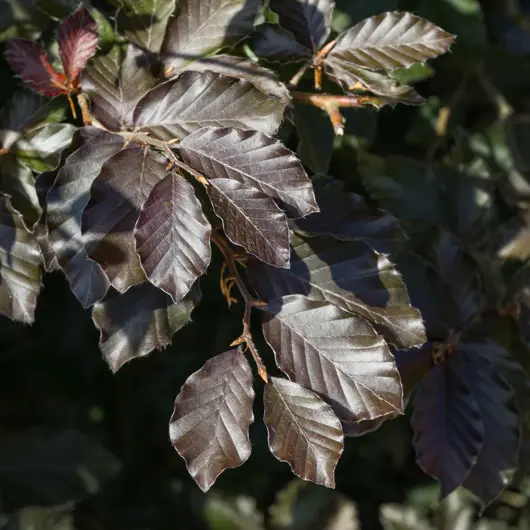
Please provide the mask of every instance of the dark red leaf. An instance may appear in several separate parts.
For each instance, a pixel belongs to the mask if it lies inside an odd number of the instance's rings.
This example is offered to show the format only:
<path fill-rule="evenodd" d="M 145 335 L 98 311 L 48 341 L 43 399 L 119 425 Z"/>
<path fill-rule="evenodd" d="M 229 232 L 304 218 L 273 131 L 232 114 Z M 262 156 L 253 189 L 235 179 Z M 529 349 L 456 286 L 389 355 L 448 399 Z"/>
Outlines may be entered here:
<path fill-rule="evenodd" d="M 59 25 L 57 36 L 59 47 L 59 52 L 63 66 L 65 75 L 70 83 L 74 82 L 79 76 L 84 69 L 89 59 L 95 54 L 98 43 L 98 28 L 94 19 L 86 8 L 81 8 L 74 12 Z"/>
<path fill-rule="evenodd" d="M 15 38 L 7 41 L 6 45 L 5 56 L 11 67 L 15 72 L 19 76 L 36 92 L 49 97 L 55 97 L 66 93 L 66 79 L 64 75 L 56 72 L 47 60 L 46 53 L 38 43 L 23 39 Z"/>

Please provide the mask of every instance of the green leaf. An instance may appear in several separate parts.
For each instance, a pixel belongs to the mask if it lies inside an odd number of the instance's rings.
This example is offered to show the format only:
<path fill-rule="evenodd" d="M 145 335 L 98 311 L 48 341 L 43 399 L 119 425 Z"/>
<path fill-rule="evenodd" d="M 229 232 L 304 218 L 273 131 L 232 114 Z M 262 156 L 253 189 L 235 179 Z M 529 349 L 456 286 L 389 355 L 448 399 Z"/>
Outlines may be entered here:
<path fill-rule="evenodd" d="M 7 524 L 3 526 L 3 530 L 75 530 L 74 522 L 73 505 L 67 504 L 59 507 L 47 508 L 30 507 L 22 509 L 9 517 Z"/>
<path fill-rule="evenodd" d="M 209 526 L 210 530 L 264 530 L 264 515 L 258 511 L 255 498 L 240 495 L 234 498 L 222 495 L 213 491 L 205 498 L 204 513 L 204 517 Z"/>
<path fill-rule="evenodd" d="M 34 39 L 38 38 L 43 29 L 48 25 L 48 17 L 40 11 L 35 9 L 34 0 L 5 0 L 0 21 L 0 42 L 10 38 L 21 38 Z"/>

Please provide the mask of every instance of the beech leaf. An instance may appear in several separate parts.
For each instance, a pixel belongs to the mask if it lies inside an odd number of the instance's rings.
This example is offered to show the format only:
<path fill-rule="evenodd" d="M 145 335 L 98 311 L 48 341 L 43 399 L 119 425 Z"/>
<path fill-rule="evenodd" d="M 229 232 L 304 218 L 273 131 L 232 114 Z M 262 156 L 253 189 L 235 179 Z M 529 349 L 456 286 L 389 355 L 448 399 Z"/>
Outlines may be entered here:
<path fill-rule="evenodd" d="M 450 356 L 446 362 L 433 366 L 423 380 L 414 400 L 414 413 L 411 421 L 414 432 L 414 444 L 416 451 L 418 464 L 427 473 L 440 481 L 442 498 L 444 498 L 461 485 L 475 465 L 483 445 L 485 434 L 479 407 L 471 392 L 467 382 L 462 358 L 458 354 Z"/>
<path fill-rule="evenodd" d="M 393 413 L 403 411 L 402 388 L 395 361 L 386 343 L 364 319 L 349 313 L 327 302 L 311 300 L 301 295 L 291 295 L 271 302 L 264 310 L 268 312 L 263 325 L 265 338 L 273 350 L 277 364 L 290 379 L 315 392 L 332 406 L 334 411 L 342 422 L 355 423 L 362 420 L 373 419 Z"/>
<path fill-rule="evenodd" d="M 204 492 L 208 491 L 220 474 L 226 469 L 240 466 L 250 457 L 251 445 L 249 437 L 249 426 L 254 420 L 252 408 L 255 395 L 252 386 L 252 372 L 247 360 L 240 349 L 234 349 L 214 357 L 206 362 L 204 366 L 187 379 L 175 401 L 174 409 L 169 428 L 171 441 L 180 456 L 184 458 L 189 473 Z"/>
<path fill-rule="evenodd" d="M 296 156 L 275 139 L 259 132 L 232 129 L 204 128 L 192 134 L 183 140 L 179 146 L 183 159 L 198 172 L 210 179 L 218 178 L 231 179 L 255 188 L 272 198 L 279 199 L 283 205 L 291 209 L 296 216 L 300 217 L 319 211 L 315 198 L 311 182 Z"/>
<path fill-rule="evenodd" d="M 211 226 L 202 211 L 202 207 L 194 192 L 193 186 L 182 177 L 173 172 L 156 185 L 143 205 L 135 229 L 136 248 L 144 269 L 150 282 L 172 296 L 175 302 L 180 301 L 189 291 L 196 280 L 206 271 L 211 259 L 211 249 L 210 244 Z"/>
<path fill-rule="evenodd" d="M 331 407 L 315 394 L 294 382 L 283 379 L 272 377 L 264 389 L 264 420 L 267 427 L 269 444 L 272 453 L 277 458 L 288 463 L 295 474 L 301 478 L 331 488 L 335 487 L 335 469 L 343 450 L 344 439 L 341 424 Z"/>
<path fill-rule="evenodd" d="M 260 0 L 180 0 L 177 7 L 178 11 L 177 16 L 170 20 L 161 53 L 164 57 L 167 71 L 177 71 L 193 60 L 199 59 L 220 49 L 232 46 L 251 33 L 260 5 Z"/>
<path fill-rule="evenodd" d="M 181 139 L 203 127 L 232 127 L 257 130 L 267 134 L 273 134 L 282 122 L 285 102 L 268 96 L 246 80 L 237 79 L 206 71 L 201 73 L 189 71 L 181 74 L 178 78 L 166 82 L 152 89 L 139 101 L 134 112 L 134 124 L 140 129 L 161 140 Z"/>
<path fill-rule="evenodd" d="M 420 312 L 411 307 L 406 287 L 395 267 L 384 254 L 379 254 L 362 242 L 343 242 L 327 237 L 306 238 L 293 234 L 291 238 L 291 264 L 289 269 L 277 269 L 254 260 L 250 261 L 248 265 L 249 280 L 262 299 L 271 300 L 292 294 L 302 294 L 313 300 L 327 301 L 344 310 L 358 315 L 369 320 L 388 342 L 402 348 L 409 348 L 423 344 L 427 339 Z"/>
<path fill-rule="evenodd" d="M 140 209 L 156 184 L 160 182 L 167 174 L 167 161 L 162 155 L 136 144 L 130 145 L 109 158 L 103 165 L 99 174 L 92 184 L 89 201 L 82 215 L 81 226 L 86 249 L 89 257 L 100 264 L 111 283 L 120 292 L 125 292 L 129 287 L 142 283 L 146 277 L 135 249 L 134 227 L 138 219 Z"/>
<path fill-rule="evenodd" d="M 145 283 L 133 287 L 125 293 L 95 304 L 92 313 L 93 320 L 100 333 L 99 345 L 105 360 L 113 372 L 117 372 L 122 366 L 133 359 L 146 356 L 155 349 L 162 349 L 169 345 L 174 334 L 190 322 L 191 313 L 200 300 L 200 290 L 195 286 L 184 300 L 175 305 L 167 294 L 149 283 Z"/>
<path fill-rule="evenodd" d="M 353 63 L 364 68 L 375 70 L 392 70 L 401 67 L 405 68 L 417 63 L 421 63 L 445 53 L 456 38 L 425 19 L 406 12 L 393 11 L 381 14 L 367 19 L 359 23 L 339 36 L 329 56 L 330 58 Z"/>
<path fill-rule="evenodd" d="M 313 53 L 311 49 L 298 42 L 295 38 L 293 34 L 276 24 L 263 24 L 257 28 L 252 41 L 252 47 L 255 54 L 259 57 L 272 61 L 293 62 L 310 60 Z"/>
<path fill-rule="evenodd" d="M 242 246 L 251 254 L 275 267 L 289 267 L 289 230 L 286 216 L 276 205 L 271 198 L 256 189 L 234 180 L 218 178 L 211 180 L 208 188 L 208 192 L 215 214 L 221 218 L 227 236 L 234 244 Z"/>
<path fill-rule="evenodd" d="M 85 67 L 89 59 L 95 54 L 98 43 L 98 27 L 95 20 L 87 9 L 83 7 L 77 10 L 59 24 L 57 35 L 57 39 L 59 47 L 59 51 L 64 71 L 68 81 L 72 82 L 77 79 Z"/>
<path fill-rule="evenodd" d="M 21 215 L 13 207 L 9 197 L 2 194 L 0 198 L 0 313 L 9 318 L 29 325 L 34 322 L 36 304 L 41 285 L 41 277 L 40 266 L 42 259 L 40 251 L 34 235 L 25 225 Z"/>

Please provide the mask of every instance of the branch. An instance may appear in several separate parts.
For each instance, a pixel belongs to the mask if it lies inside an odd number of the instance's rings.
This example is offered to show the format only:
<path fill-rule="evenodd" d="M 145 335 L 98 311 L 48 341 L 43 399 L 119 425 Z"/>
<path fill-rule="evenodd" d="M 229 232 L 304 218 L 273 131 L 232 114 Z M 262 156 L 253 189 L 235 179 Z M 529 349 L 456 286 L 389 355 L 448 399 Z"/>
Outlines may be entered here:
<path fill-rule="evenodd" d="M 231 346 L 237 346 L 245 343 L 253 357 L 258 369 L 258 373 L 263 380 L 268 384 L 268 376 L 266 368 L 261 358 L 253 341 L 252 335 L 250 330 L 251 314 L 252 307 L 259 305 L 259 301 L 252 296 L 241 277 L 234 258 L 233 252 L 224 237 L 213 231 L 211 238 L 221 252 L 230 271 L 231 275 L 230 279 L 234 281 L 245 303 L 245 308 L 243 320 L 243 333 L 238 339 L 231 344 Z"/>

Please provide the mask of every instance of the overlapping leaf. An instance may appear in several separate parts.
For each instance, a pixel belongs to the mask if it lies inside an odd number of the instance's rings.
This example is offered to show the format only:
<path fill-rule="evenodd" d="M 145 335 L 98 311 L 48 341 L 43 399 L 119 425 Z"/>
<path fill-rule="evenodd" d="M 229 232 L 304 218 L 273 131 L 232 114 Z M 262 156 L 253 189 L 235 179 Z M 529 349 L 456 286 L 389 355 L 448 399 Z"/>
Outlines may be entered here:
<path fill-rule="evenodd" d="M 98 129 L 85 127 L 74 135 L 73 144 L 81 144 L 73 153 L 68 156 L 58 172 L 57 177 L 48 195 L 47 218 L 51 248 L 68 279 L 71 289 L 84 307 L 89 307 L 105 295 L 109 286 L 109 282 L 100 265 L 88 258 L 81 231 L 81 220 L 84 209 L 89 202 L 91 185 L 106 161 L 123 148 L 125 142 L 122 137 Z"/>
<path fill-rule="evenodd" d="M 154 80 L 148 68 L 147 59 L 142 51 L 130 44 L 126 47 L 114 46 L 108 54 L 99 56 L 92 60 L 85 71 L 82 78 L 82 89 L 90 98 L 92 105 L 92 113 L 94 117 L 110 130 L 117 131 L 133 124 L 133 112 L 137 103 L 154 84 Z"/>
<path fill-rule="evenodd" d="M 247 81 L 228 77 L 206 71 L 202 73 L 196 72 L 185 72 L 176 79 L 159 85 L 146 94 L 139 102 L 134 112 L 134 124 L 139 128 L 162 140 L 168 140 L 174 138 L 182 138 L 203 127 L 232 127 L 257 130 L 267 134 L 274 134 L 282 121 L 285 103 L 277 98 L 272 98 L 259 90 Z"/>
<path fill-rule="evenodd" d="M 177 71 L 191 61 L 205 56 L 222 48 L 232 46 L 251 32 L 260 4 L 259 0 L 183 0 L 178 3 L 178 13 L 176 17 L 170 20 L 161 52 L 165 59 L 166 71 Z"/>
<path fill-rule="evenodd" d="M 344 310 L 365 317 L 390 342 L 402 348 L 408 348 L 421 345 L 427 340 L 420 313 L 411 307 L 405 285 L 396 269 L 385 255 L 376 253 L 367 245 L 361 242 L 343 242 L 327 237 L 305 238 L 294 234 L 291 239 L 291 264 L 289 269 L 277 269 L 255 261 L 250 261 L 248 269 L 249 279 L 262 299 L 271 300 L 292 294 L 302 294 L 313 300 L 326 301 Z"/>
<path fill-rule="evenodd" d="M 279 21 L 281 26 L 292 33 L 298 41 L 310 50 L 316 52 L 325 42 L 330 32 L 331 21 L 334 7 L 334 0 L 270 0 L 270 8 L 279 15 Z"/>
<path fill-rule="evenodd" d="M 12 206 L 9 197 L 1 194 L 0 199 L 0 313 L 14 320 L 28 324 L 33 323 L 38 294 L 41 286 L 41 277 L 40 266 L 42 259 L 34 234 L 25 225 L 21 215 Z"/>
<path fill-rule="evenodd" d="M 423 380 L 419 391 L 414 400 L 414 413 L 412 419 L 412 425 L 414 432 L 414 444 L 419 465 L 426 473 L 440 480 L 442 497 L 446 497 L 463 483 L 476 463 L 484 442 L 485 433 L 479 406 L 471 392 L 465 377 L 464 362 L 460 355 L 453 355 L 446 362 L 434 366 Z"/>
<path fill-rule="evenodd" d="M 331 407 L 314 393 L 291 381 L 273 377 L 265 387 L 264 396 L 264 419 L 268 432 L 270 450 L 279 460 L 288 462 L 294 473 L 303 479 L 332 488 L 335 486 L 334 471 L 343 450 L 343 434 L 341 424 Z"/>
<path fill-rule="evenodd" d="M 210 238 L 211 226 L 202 211 L 202 207 L 194 192 L 193 186 L 180 176 L 173 172 L 156 185 L 141 208 L 140 215 L 135 228 L 136 249 L 149 281 L 172 296 L 175 302 L 180 301 L 188 292 L 194 283 L 207 269 L 211 256 Z"/>
<path fill-rule="evenodd" d="M 384 341 L 365 320 L 324 301 L 314 301 L 300 295 L 290 295 L 270 303 L 266 309 L 267 313 L 263 327 L 266 340 L 274 351 L 277 364 L 291 380 L 317 393 L 329 403 L 341 421 L 351 423 L 380 417 L 403 410 L 402 388 L 394 359 Z"/>
<path fill-rule="evenodd" d="M 289 229 L 286 216 L 278 207 L 273 200 L 262 192 L 243 183 L 234 180 L 222 178 L 211 179 L 208 189 L 209 196 L 215 213 L 221 218 L 226 235 L 235 244 L 242 246 L 251 254 L 263 261 L 277 267 L 289 267 Z"/>
<path fill-rule="evenodd" d="M 173 335 L 190 321 L 190 315 L 200 298 L 200 290 L 195 286 L 187 297 L 177 304 L 173 303 L 170 296 L 148 282 L 138 286 L 134 286 L 125 293 L 95 304 L 92 315 L 95 324 L 100 332 L 100 338 L 99 345 L 104 358 L 113 372 L 117 371 L 126 363 L 136 358 L 147 356 L 152 350 L 163 348 L 170 344 Z"/>
<path fill-rule="evenodd" d="M 167 160 L 162 156 L 136 144 L 132 144 L 114 155 L 105 162 L 98 176 L 93 182 L 90 192 L 90 199 L 82 215 L 81 226 L 86 249 L 89 257 L 100 264 L 114 287 L 120 292 L 124 292 L 130 287 L 143 282 L 146 278 L 136 251 L 133 231 L 139 215 L 139 210 L 156 184 L 166 176 Z"/>
<path fill-rule="evenodd" d="M 248 429 L 254 418 L 252 408 L 255 395 L 252 386 L 252 371 L 241 349 L 234 349 L 218 355 L 207 361 L 205 365 L 187 379 L 175 401 L 174 411 L 170 423 L 170 438 L 176 450 L 185 459 L 188 471 L 203 491 L 207 491 L 224 470 L 240 466 L 250 457 L 251 449 Z"/>
<path fill-rule="evenodd" d="M 274 24 L 263 24 L 257 28 L 252 41 L 252 47 L 257 56 L 264 58 L 271 61 L 283 61 L 292 62 L 312 59 L 312 50 L 297 41 L 292 34 L 278 25 Z"/>
<path fill-rule="evenodd" d="M 296 216 L 304 216 L 318 211 L 312 185 L 300 163 L 293 153 L 275 139 L 259 132 L 238 130 L 227 128 L 205 128 L 194 133 L 183 140 L 179 146 L 180 151 L 185 161 L 197 171 L 210 179 L 218 178 L 229 179 L 254 187 L 272 198 L 279 199 L 281 203 L 291 209 Z"/>
<path fill-rule="evenodd" d="M 375 70 L 390 70 L 401 67 L 407 67 L 417 63 L 422 63 L 429 59 L 445 53 L 454 40 L 454 36 L 442 30 L 430 22 L 411 13 L 394 11 L 375 16 L 361 22 L 338 37 L 335 45 L 329 55 L 330 59 L 337 59 L 342 62 L 353 63 L 364 68 Z"/>

